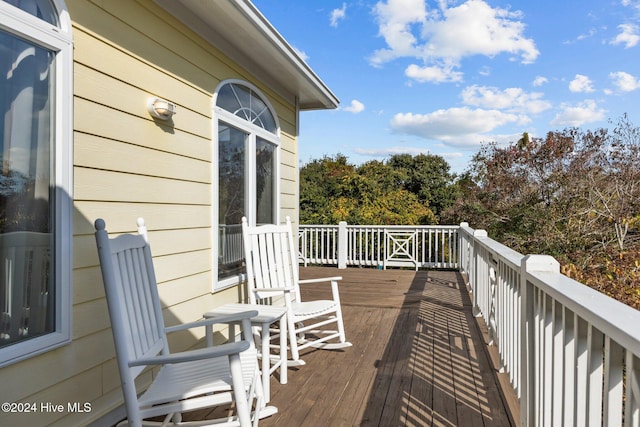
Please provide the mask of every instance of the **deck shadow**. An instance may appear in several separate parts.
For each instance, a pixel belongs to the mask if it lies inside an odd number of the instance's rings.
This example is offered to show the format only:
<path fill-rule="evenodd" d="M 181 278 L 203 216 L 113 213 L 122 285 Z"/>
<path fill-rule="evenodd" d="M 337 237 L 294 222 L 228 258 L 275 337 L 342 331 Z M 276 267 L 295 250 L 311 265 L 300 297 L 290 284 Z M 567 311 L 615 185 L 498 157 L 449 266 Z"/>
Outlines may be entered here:
<path fill-rule="evenodd" d="M 456 272 L 420 271 L 415 274 L 391 331 L 390 339 L 378 364 L 372 390 L 363 413 L 361 425 L 400 426 L 507 426 L 512 425 L 496 383 L 493 368 L 483 348 L 483 342 L 471 311 L 472 305 L 461 275 Z"/>

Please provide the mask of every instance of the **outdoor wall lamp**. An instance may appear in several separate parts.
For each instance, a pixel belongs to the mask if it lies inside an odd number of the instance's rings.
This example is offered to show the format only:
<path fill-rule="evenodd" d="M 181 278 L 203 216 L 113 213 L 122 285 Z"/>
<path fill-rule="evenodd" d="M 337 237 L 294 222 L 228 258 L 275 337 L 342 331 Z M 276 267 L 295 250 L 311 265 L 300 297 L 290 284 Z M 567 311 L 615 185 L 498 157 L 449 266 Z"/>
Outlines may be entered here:
<path fill-rule="evenodd" d="M 163 99 L 155 97 L 147 99 L 147 107 L 148 111 L 152 117 L 162 120 L 167 120 L 171 119 L 174 114 L 176 114 L 176 106 L 175 104 Z"/>

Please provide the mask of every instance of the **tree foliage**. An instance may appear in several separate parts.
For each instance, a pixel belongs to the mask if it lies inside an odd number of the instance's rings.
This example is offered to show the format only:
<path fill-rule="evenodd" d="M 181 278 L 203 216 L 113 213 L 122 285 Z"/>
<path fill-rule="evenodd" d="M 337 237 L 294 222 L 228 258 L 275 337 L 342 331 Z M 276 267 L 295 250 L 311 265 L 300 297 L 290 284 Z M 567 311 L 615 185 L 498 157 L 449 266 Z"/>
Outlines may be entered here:
<path fill-rule="evenodd" d="M 634 127 L 625 114 L 613 128 L 588 131 L 573 129 L 549 133 L 543 138 L 531 138 L 526 134 L 518 141 L 501 148 L 495 144 L 485 145 L 473 158 L 470 167 L 457 182 L 461 197 L 443 214 L 443 221 L 449 223 L 468 222 L 475 228 L 486 229 L 491 237 L 523 253 L 540 253 L 552 255 L 561 261 L 564 272 L 640 309 L 640 161 L 640 128 Z"/>
<path fill-rule="evenodd" d="M 590 252 L 612 248 L 622 251 L 632 242 L 637 241 L 640 209 L 640 132 L 624 115 L 613 130 L 582 131 L 574 129 L 548 133 L 545 138 L 524 138 L 503 148 L 493 144 L 485 145 L 473 158 L 470 169 L 458 183 L 462 196 L 447 213 L 446 218 L 450 221 L 464 220 L 486 230 L 498 240 L 521 251 L 556 255 L 579 251 Z"/>
<path fill-rule="evenodd" d="M 387 224 L 392 225 L 433 224 L 438 222 L 437 214 L 452 203 L 454 196 L 452 190 L 454 176 L 450 174 L 448 163 L 438 156 L 422 155 L 415 156 L 401 155 L 393 156 L 386 162 L 373 160 L 358 166 L 349 163 L 344 155 L 339 154 L 334 157 L 327 156 L 312 161 L 300 169 L 300 199 L 301 223 L 334 224 L 340 221 L 346 221 L 353 224 Z"/>

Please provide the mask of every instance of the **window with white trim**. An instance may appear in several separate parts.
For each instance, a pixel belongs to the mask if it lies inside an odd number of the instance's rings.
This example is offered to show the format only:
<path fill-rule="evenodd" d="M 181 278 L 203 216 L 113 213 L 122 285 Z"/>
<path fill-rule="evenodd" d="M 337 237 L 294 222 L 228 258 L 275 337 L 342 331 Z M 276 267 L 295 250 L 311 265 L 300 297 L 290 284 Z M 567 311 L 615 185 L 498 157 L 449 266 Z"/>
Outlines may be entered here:
<path fill-rule="evenodd" d="M 227 81 L 220 85 L 215 97 L 215 125 L 217 129 L 217 193 L 214 198 L 218 203 L 217 215 L 216 252 L 217 284 L 215 288 L 220 288 L 235 284 L 241 280 L 244 271 L 241 226 L 241 219 L 245 215 L 251 225 L 277 222 L 278 192 L 276 187 L 278 180 L 278 148 L 280 143 L 278 121 L 273 109 L 266 98 L 251 84 L 238 81 Z"/>
<path fill-rule="evenodd" d="M 66 8 L 61 0 L 0 0 L 0 367 L 60 346 L 70 340 L 71 322 L 71 267 L 72 112 L 73 92 L 71 27 Z"/>

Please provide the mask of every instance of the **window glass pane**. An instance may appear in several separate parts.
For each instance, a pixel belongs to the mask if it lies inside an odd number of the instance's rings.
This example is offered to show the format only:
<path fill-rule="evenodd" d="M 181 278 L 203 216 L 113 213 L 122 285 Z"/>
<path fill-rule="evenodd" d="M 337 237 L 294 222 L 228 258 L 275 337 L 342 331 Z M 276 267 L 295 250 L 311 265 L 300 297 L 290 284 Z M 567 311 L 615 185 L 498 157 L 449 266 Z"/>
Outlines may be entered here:
<path fill-rule="evenodd" d="M 261 138 L 257 138 L 256 147 L 256 170 L 257 224 L 275 223 L 274 212 L 274 205 L 275 201 L 274 192 L 275 168 L 275 146 Z"/>
<path fill-rule="evenodd" d="M 0 144 L 0 347 L 53 331 L 55 327 L 54 321 L 53 250 L 54 208 L 50 193 L 54 186 L 51 170 L 53 134 L 52 117 L 53 53 L 7 33 L 0 31 Z"/>
<path fill-rule="evenodd" d="M 261 127 L 274 133 L 276 133 L 277 129 L 276 124 L 274 118 L 268 109 L 269 108 L 265 108 L 262 113 L 258 115 L 257 121 L 259 121 Z"/>
<path fill-rule="evenodd" d="M 234 92 L 233 87 L 230 83 L 221 87 L 218 93 L 216 101 L 216 105 L 221 108 L 234 114 L 241 108 L 239 101 L 237 97 Z"/>
<path fill-rule="evenodd" d="M 218 107 L 222 108 L 245 120 L 273 133 L 276 133 L 277 129 L 276 122 L 266 103 L 253 91 L 249 88 L 243 85 L 230 83 L 225 85 L 219 90 L 216 103 Z"/>
<path fill-rule="evenodd" d="M 218 127 L 219 161 L 219 228 L 218 277 L 222 278 L 242 272 L 243 248 L 242 250 L 241 220 L 245 213 L 245 192 L 246 146 L 247 134 L 237 129 L 220 122 Z"/>
<path fill-rule="evenodd" d="M 58 18 L 56 10 L 51 0 L 1 0 L 16 7 L 53 25 L 58 26 Z"/>
<path fill-rule="evenodd" d="M 239 110 L 235 112 L 236 115 L 248 121 L 252 121 L 251 98 L 251 94 L 250 89 L 240 85 L 232 84 L 232 88 L 235 95 L 240 105 L 241 106 Z"/>

